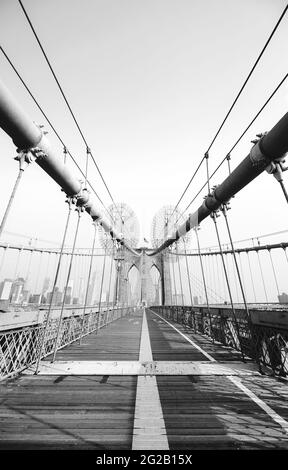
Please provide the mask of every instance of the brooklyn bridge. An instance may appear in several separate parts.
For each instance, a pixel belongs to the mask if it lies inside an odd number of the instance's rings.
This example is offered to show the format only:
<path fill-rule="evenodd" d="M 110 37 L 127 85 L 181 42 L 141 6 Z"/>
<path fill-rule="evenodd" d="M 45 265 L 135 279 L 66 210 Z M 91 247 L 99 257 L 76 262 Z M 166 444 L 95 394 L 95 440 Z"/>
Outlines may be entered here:
<path fill-rule="evenodd" d="M 152 157 L 141 155 L 141 145 L 162 145 L 160 140 L 149 142 L 149 126 L 136 111 L 127 122 L 134 100 L 141 105 L 157 130 L 158 123 L 144 107 L 149 100 L 147 84 L 156 68 L 160 76 L 155 93 L 161 96 L 161 65 L 146 58 L 161 42 L 158 27 L 172 48 L 170 59 L 181 67 L 183 57 L 173 50 L 174 41 L 188 41 L 192 52 L 199 53 L 185 16 L 213 24 L 214 32 L 223 27 L 213 22 L 213 1 L 205 14 L 199 2 L 180 2 L 174 12 L 175 2 L 142 2 L 141 11 L 125 0 L 121 11 L 114 1 L 109 11 L 101 2 L 65 2 L 67 10 L 61 4 L 17 0 L 0 5 L 2 76 L 0 84 L 1 169 L 0 288 L 0 450 L 42 449 L 137 450 L 288 450 L 288 296 L 287 185 L 285 157 L 288 151 L 287 60 L 277 49 L 287 41 L 287 7 L 280 1 L 256 11 L 248 2 L 241 2 L 239 22 L 245 19 L 247 30 L 241 32 L 233 22 L 235 37 L 224 37 L 221 48 L 247 33 L 253 36 L 254 24 L 247 19 L 250 13 L 259 17 L 257 44 L 249 50 L 249 62 L 238 56 L 242 72 L 233 84 L 234 70 L 222 70 L 221 99 L 201 91 L 200 83 L 206 75 L 200 65 L 186 72 L 197 75 L 202 109 L 198 109 L 192 124 L 201 126 L 176 133 L 165 119 L 170 102 L 161 115 L 165 122 L 165 156 L 152 149 Z M 192 133 L 188 156 L 170 155 L 168 146 Z M 120 60 L 113 50 L 125 36 L 126 52 L 114 75 L 105 60 Z M 191 98 L 187 87 L 185 98 L 170 82 L 171 102 L 182 100 L 178 118 L 182 129 L 181 113 Z M 128 79 L 124 102 L 113 95 L 113 84 Z M 236 18 L 224 0 L 215 15 L 227 14 L 229 21 Z M 132 59 L 141 63 L 139 75 L 132 69 L 121 75 Z M 211 62 L 220 45 L 213 47 L 213 34 L 208 33 Z M 272 80 L 262 79 L 267 61 Z M 65 35 L 73 42 L 73 52 L 65 48 Z M 171 25 L 177 26 L 177 39 L 168 35 Z M 125 148 L 119 157 L 113 151 L 123 144 Z M 103 157 L 94 149 L 99 138 Z M 114 26 L 120 35 L 111 42 Z M 202 153 L 193 151 L 193 145 L 203 147 Z M 96 66 L 91 79 L 90 61 Z M 131 193 L 127 202 L 116 201 Z M 204 136 L 205 119 L 210 131 Z M 93 38 L 95 51 L 88 48 Z M 139 79 L 139 88 L 130 90 Z M 18 29 L 9 30 L 14 21 Z M 169 51 L 162 45 L 161 54 Z"/>

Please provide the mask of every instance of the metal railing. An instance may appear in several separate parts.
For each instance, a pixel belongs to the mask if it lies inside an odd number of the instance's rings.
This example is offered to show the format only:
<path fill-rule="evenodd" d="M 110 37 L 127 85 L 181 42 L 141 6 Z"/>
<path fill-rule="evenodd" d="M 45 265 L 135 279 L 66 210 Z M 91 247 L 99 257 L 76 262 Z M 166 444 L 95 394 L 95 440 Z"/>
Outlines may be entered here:
<path fill-rule="evenodd" d="M 42 349 L 43 337 L 45 329 L 45 322 L 40 323 L 20 328 L 12 329 L 0 332 L 0 380 L 14 375 L 19 373 L 36 362 L 38 358 L 41 349 L 41 359 L 47 356 L 53 352 L 56 338 L 59 319 L 52 318 L 49 322 L 46 332 L 45 339 Z M 102 309 L 99 311 L 95 309 L 86 307 L 84 318 L 80 312 L 74 315 L 64 318 L 61 325 L 58 341 L 58 349 L 62 349 L 66 346 L 124 316 L 132 312 L 130 307 L 117 308 L 111 309 Z"/>
<path fill-rule="evenodd" d="M 168 319 L 180 324 L 198 334 L 204 335 L 226 346 L 230 346 L 235 350 L 241 352 L 247 357 L 257 362 L 261 371 L 272 372 L 275 376 L 288 377 L 288 311 L 264 311 L 253 309 L 249 311 L 251 319 L 247 319 L 246 312 L 242 309 L 234 309 L 234 315 L 231 308 L 215 308 L 183 306 L 152 306 L 150 309 Z"/>

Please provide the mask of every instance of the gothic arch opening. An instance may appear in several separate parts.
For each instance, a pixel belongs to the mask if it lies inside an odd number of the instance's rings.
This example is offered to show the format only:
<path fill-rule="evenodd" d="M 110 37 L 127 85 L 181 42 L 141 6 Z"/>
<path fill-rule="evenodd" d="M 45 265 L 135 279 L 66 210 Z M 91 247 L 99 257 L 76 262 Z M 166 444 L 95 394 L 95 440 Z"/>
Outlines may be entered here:
<path fill-rule="evenodd" d="M 129 269 L 127 279 L 128 277 L 128 290 L 127 294 L 128 298 L 128 304 L 131 305 L 138 305 L 141 299 L 141 283 L 140 274 L 138 268 L 137 268 L 134 263 Z"/>
<path fill-rule="evenodd" d="M 150 301 L 151 305 L 161 305 L 162 303 L 162 294 L 161 281 L 161 277 L 160 272 L 158 268 L 155 264 L 153 264 L 150 270 L 151 284 L 151 290 Z"/>

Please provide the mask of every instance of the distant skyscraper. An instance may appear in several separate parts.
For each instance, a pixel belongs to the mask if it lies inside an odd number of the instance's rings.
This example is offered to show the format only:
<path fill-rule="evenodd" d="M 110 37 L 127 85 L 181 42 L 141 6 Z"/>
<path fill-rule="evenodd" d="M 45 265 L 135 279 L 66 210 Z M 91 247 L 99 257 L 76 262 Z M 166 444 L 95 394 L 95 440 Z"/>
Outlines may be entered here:
<path fill-rule="evenodd" d="M 29 299 L 29 303 L 36 304 L 38 304 L 39 305 L 41 301 L 42 294 L 32 294 L 34 295 L 30 295 Z"/>
<path fill-rule="evenodd" d="M 69 280 L 66 291 L 65 300 L 65 304 L 70 304 L 72 303 L 73 293 L 74 280 Z"/>
<path fill-rule="evenodd" d="M 9 279 L 6 279 L 0 283 L 0 299 L 3 300 L 8 300 L 10 297 L 13 281 Z"/>
<path fill-rule="evenodd" d="M 184 303 L 184 294 L 182 297 L 182 294 L 173 294 L 173 301 L 174 305 L 184 305 L 185 301 Z"/>
<path fill-rule="evenodd" d="M 92 305 L 93 294 L 95 285 L 96 277 L 96 271 L 94 271 L 89 286 L 87 298 L 87 306 Z"/>
<path fill-rule="evenodd" d="M 67 287 L 71 289 L 71 297 L 73 293 L 74 281 L 75 280 L 70 279 L 68 283 L 68 286 Z"/>
<path fill-rule="evenodd" d="M 65 304 L 71 304 L 72 300 L 72 288 L 68 286 L 66 291 L 65 298 Z"/>
<path fill-rule="evenodd" d="M 42 290 L 42 294 L 44 294 L 48 291 L 50 284 L 50 278 L 48 277 L 47 276 L 44 280 Z"/>
<path fill-rule="evenodd" d="M 17 304 L 21 303 L 22 299 L 22 292 L 24 289 L 25 281 L 23 278 L 19 278 L 13 282 L 10 295 L 10 299 L 11 303 L 17 303 Z"/>
<path fill-rule="evenodd" d="M 52 302 L 52 305 L 61 305 L 62 300 L 63 296 L 63 294 L 59 289 L 58 287 L 55 287 L 54 294 Z M 48 292 L 47 295 L 47 303 L 49 303 L 51 302 L 52 292 Z"/>
<path fill-rule="evenodd" d="M 283 292 L 281 295 L 278 295 L 278 300 L 280 304 L 287 304 L 288 302 L 288 294 Z"/>
<path fill-rule="evenodd" d="M 82 304 L 84 303 L 84 280 L 82 276 L 80 279 L 78 292 L 78 296 L 77 303 Z"/>
<path fill-rule="evenodd" d="M 13 281 L 9 279 L 3 279 L 5 280 L 0 283 L 0 309 L 3 309 L 5 312 L 5 309 L 9 308 L 9 301 L 11 294 L 11 292 Z"/>
<path fill-rule="evenodd" d="M 22 304 L 27 304 L 29 295 L 29 291 L 27 290 L 23 290 L 22 293 Z"/>

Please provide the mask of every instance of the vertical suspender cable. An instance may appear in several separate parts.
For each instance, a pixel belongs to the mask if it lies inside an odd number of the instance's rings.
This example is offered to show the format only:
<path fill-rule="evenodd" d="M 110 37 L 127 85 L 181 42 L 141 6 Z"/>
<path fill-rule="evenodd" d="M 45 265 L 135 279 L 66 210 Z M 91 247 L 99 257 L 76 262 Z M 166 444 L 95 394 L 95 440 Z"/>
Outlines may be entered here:
<path fill-rule="evenodd" d="M 111 285 L 112 275 L 114 256 L 114 239 L 113 242 L 113 247 L 111 257 L 110 269 L 109 276 L 108 295 L 107 294 L 108 299 L 106 303 L 107 312 L 106 323 L 107 325 L 110 318 L 110 299 Z"/>
<path fill-rule="evenodd" d="M 31 253 L 29 258 L 27 270 L 25 280 L 25 283 L 26 281 L 29 285 L 30 273 L 32 262 L 33 256 L 35 252 L 34 246 L 32 249 L 31 247 Z"/>
<path fill-rule="evenodd" d="M 222 269 L 221 272 L 219 266 L 218 257 L 216 253 L 216 273 L 218 273 L 218 277 L 219 285 L 221 284 L 221 293 L 223 294 L 220 296 L 225 298 L 226 294 L 225 284 L 225 280 L 223 278 L 223 273 Z M 221 273 L 221 283 L 220 280 L 220 271 Z M 223 292 L 222 290 L 223 287 Z M 221 258 L 221 255 L 220 256 Z"/>
<path fill-rule="evenodd" d="M 247 290 L 245 286 L 245 277 L 243 272 L 243 268 L 241 258 L 241 252 L 238 253 L 238 254 L 240 270 L 243 281 L 243 288 L 245 293 L 246 299 L 247 297 Z"/>
<path fill-rule="evenodd" d="M 227 205 L 223 203 L 222 209 L 221 209 L 224 216 L 228 234 L 232 251 L 234 261 L 239 283 L 244 304 L 246 313 L 247 314 L 247 318 L 250 324 L 250 312 L 249 312 L 245 294 L 243 287 L 242 281 L 235 252 L 234 245 L 230 229 L 228 221 L 227 212 Z"/>
<path fill-rule="evenodd" d="M 265 295 L 266 302 L 268 305 L 268 299 L 266 287 L 265 283 L 264 276 L 262 268 L 262 266 L 259 253 L 257 250 L 257 257 L 260 270 L 262 281 L 264 291 Z"/>
<path fill-rule="evenodd" d="M 190 300 L 191 306 L 193 306 L 193 298 L 192 293 L 191 282 L 189 268 L 187 256 L 186 243 L 184 238 L 183 240 L 184 244 L 184 248 L 185 258 L 187 274 L 189 290 Z"/>
<path fill-rule="evenodd" d="M 197 226 L 194 230 L 196 235 L 198 250 L 198 254 L 200 263 L 202 278 L 204 288 L 204 292 L 207 306 L 208 306 L 209 309 L 209 304 L 207 288 L 206 283 L 204 271 L 202 258 L 200 246 L 198 232 L 198 228 Z"/>
<path fill-rule="evenodd" d="M 244 360 L 244 352 L 243 354 L 241 339 L 239 326 L 235 310 L 230 286 L 229 279 L 226 266 L 222 249 L 218 227 L 217 222 L 217 215 L 214 211 L 211 216 L 214 222 L 217 237 L 219 248 L 221 258 L 225 277 L 226 281 L 226 284 L 230 301 L 233 316 L 236 330 L 238 338 L 240 350 L 243 362 Z"/>
<path fill-rule="evenodd" d="M 3 253 L 1 261 L 0 269 L 0 273 L 1 273 L 5 262 L 7 252 L 8 248 L 9 247 L 3 247 Z"/>
<path fill-rule="evenodd" d="M 14 279 L 18 278 L 17 277 L 18 270 L 20 261 L 21 253 L 23 252 L 23 248 L 17 250 L 18 252 L 17 260 L 15 266 L 14 275 Z"/>
<path fill-rule="evenodd" d="M 176 286 L 175 271 L 174 264 L 174 260 L 172 256 L 171 258 L 172 269 L 173 277 L 174 291 L 175 299 L 175 303 L 176 307 L 178 306 L 177 293 Z M 172 304 L 173 306 L 173 302 L 172 300 Z"/>
<path fill-rule="evenodd" d="M 71 273 L 75 249 L 77 238 L 79 227 L 82 210 L 82 209 L 83 208 L 79 207 L 75 210 L 77 210 L 78 215 L 76 228 L 74 237 L 73 244 L 68 271 L 63 297 L 60 314 L 57 331 L 52 361 L 51 362 L 55 361 L 58 348 L 58 345 L 63 316 L 66 297 L 69 282 Z"/>
<path fill-rule="evenodd" d="M 249 269 L 250 273 L 250 277 L 252 285 L 253 292 L 254 296 L 254 300 L 255 304 L 257 302 L 255 288 L 252 272 L 250 260 L 249 255 L 249 251 L 246 251 L 248 262 Z"/>
<path fill-rule="evenodd" d="M 268 250 L 271 263 L 273 274 L 275 282 L 278 295 L 279 297 L 280 293 L 279 287 L 277 279 L 274 265 L 271 253 L 271 250 L 270 249 Z"/>
<path fill-rule="evenodd" d="M 37 360 L 35 374 L 38 373 L 40 361 L 42 356 L 43 349 L 45 342 L 48 326 L 50 318 L 53 301 L 55 290 L 57 283 L 61 264 L 63 256 L 63 252 L 66 239 L 67 232 L 69 224 L 72 207 L 72 202 L 71 198 L 67 201 L 69 205 L 68 213 L 65 226 L 61 247 L 56 271 L 52 290 L 48 309 L 46 321 L 41 343 L 40 345 L 38 358 Z"/>
<path fill-rule="evenodd" d="M 176 255 L 178 264 L 179 278 L 181 294 L 182 299 L 182 303 L 183 307 L 185 305 L 184 298 L 183 288 L 182 279 L 181 271 L 180 262 L 178 251 L 178 246 L 176 243 Z"/>
<path fill-rule="evenodd" d="M 37 294 L 39 284 L 40 280 L 41 266 L 42 266 L 43 258 L 43 250 L 40 254 L 40 258 L 39 262 L 37 275 L 36 279 L 35 292 Z"/>
<path fill-rule="evenodd" d="M 94 231 L 93 240 L 92 244 L 91 255 L 90 259 L 88 275 L 86 288 L 83 313 L 81 331 L 79 343 L 81 344 L 81 340 L 84 334 L 84 327 L 85 317 L 87 305 L 88 297 L 90 289 L 90 281 L 91 275 L 94 256 L 97 227 L 95 222 L 93 223 Z M 89 331 L 89 322 L 87 322 L 87 334 Z"/>
<path fill-rule="evenodd" d="M 200 262 L 202 277 L 205 295 L 207 307 L 208 309 L 209 322 L 210 324 L 211 336 L 214 343 L 214 337 L 213 332 L 211 315 L 210 306 L 208 298 L 208 294 L 207 289 L 203 264 L 201 252 L 199 239 L 198 232 L 198 227 L 200 226 L 198 226 L 194 228 L 194 231 L 196 235 L 198 251 L 198 254 Z"/>
<path fill-rule="evenodd" d="M 2 219 L 0 226 L 0 238 L 1 238 L 11 207 L 16 193 L 20 183 L 25 167 L 26 164 L 27 166 L 26 160 L 26 156 L 24 152 L 21 152 L 19 156 L 20 157 L 16 157 L 19 161 L 19 169 L 18 174 L 8 202 L 6 208 L 5 212 Z"/>
<path fill-rule="evenodd" d="M 100 291 L 99 298 L 98 308 L 99 312 L 98 312 L 97 331 L 98 333 L 98 331 L 101 325 L 100 326 L 101 312 L 101 308 L 102 294 L 103 286 L 105 271 L 106 262 L 107 252 L 107 238 L 106 240 L 104 250 L 104 257 L 102 270 L 101 281 Z M 106 234 L 105 235 L 106 237 Z"/>
<path fill-rule="evenodd" d="M 47 266 L 46 264 L 45 278 L 48 278 L 49 274 L 50 265 L 51 259 L 51 254 L 49 251 L 48 255 Z M 43 296 L 44 294 L 43 287 L 41 293 Z M 41 298 L 42 300 L 42 295 Z"/>

